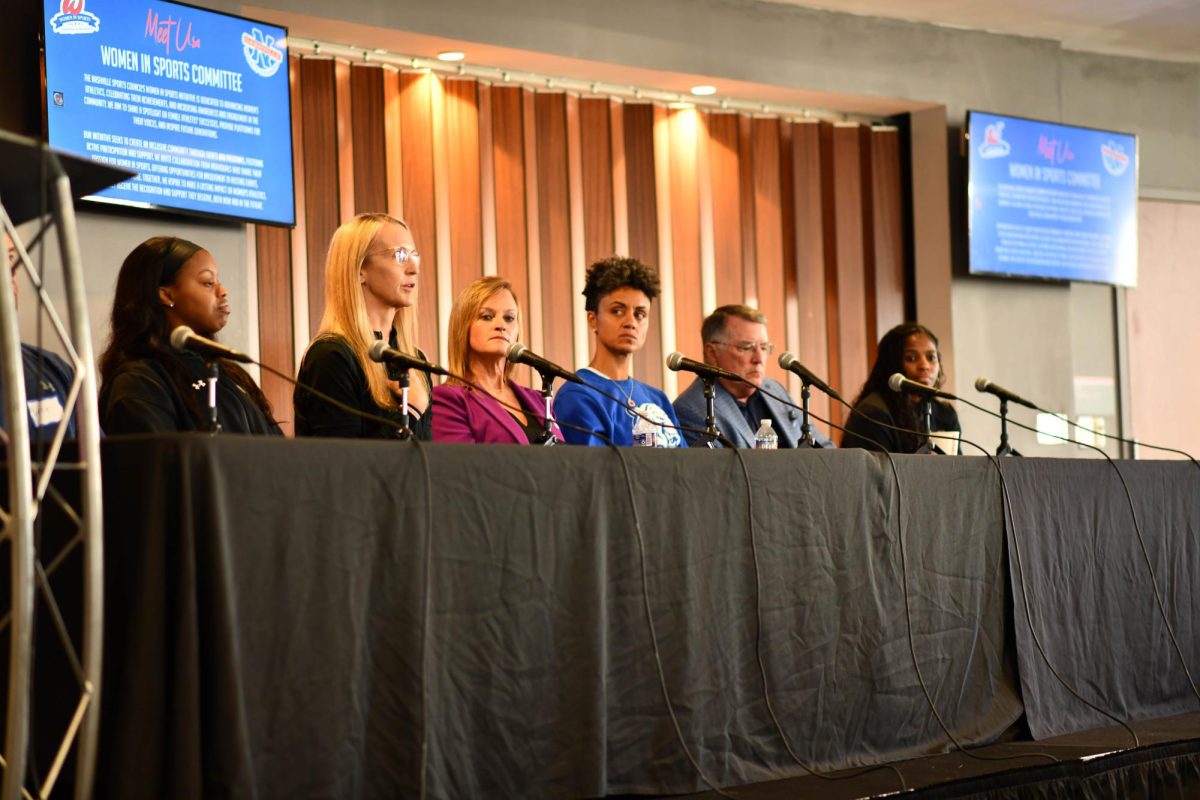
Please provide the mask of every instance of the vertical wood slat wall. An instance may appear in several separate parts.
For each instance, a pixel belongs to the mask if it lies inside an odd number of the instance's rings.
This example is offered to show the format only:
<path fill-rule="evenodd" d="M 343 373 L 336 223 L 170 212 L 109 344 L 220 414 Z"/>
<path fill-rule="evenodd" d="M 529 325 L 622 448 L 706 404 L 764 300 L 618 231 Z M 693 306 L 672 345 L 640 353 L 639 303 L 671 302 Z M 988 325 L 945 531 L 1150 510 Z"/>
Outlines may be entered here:
<path fill-rule="evenodd" d="M 302 316 L 315 335 L 323 308 L 323 262 L 329 239 L 337 225 L 362 211 L 383 210 L 403 214 L 423 255 L 418 319 L 420 345 L 432 357 L 444 354 L 449 299 L 473 278 L 494 272 L 511 280 L 524 314 L 522 338 L 549 358 L 576 368 L 588 362 L 590 343 L 580 289 L 580 267 L 619 248 L 662 271 L 664 288 L 646 346 L 634 364 L 638 377 L 669 390 L 686 388 L 690 379 L 664 370 L 665 344 L 701 359 L 700 322 L 713 306 L 746 301 L 766 313 L 770 338 L 851 399 L 865 380 L 878 336 L 902 320 L 907 292 L 899 140 L 896 130 L 858 124 L 796 121 L 630 103 L 501 85 L 312 57 L 294 57 L 292 67 L 299 134 L 295 159 L 304 190 L 297 195 L 301 249 L 268 225 L 258 230 L 260 349 L 273 366 L 293 371 L 306 343 L 297 341 L 293 316 Z M 290 388 L 264 375 L 264 392 L 290 421 Z M 846 412 L 814 391 L 813 412 L 842 424 Z M 771 362 L 768 372 L 798 394 L 799 382 Z M 307 279 L 307 305 L 293 300 L 296 275 Z"/>

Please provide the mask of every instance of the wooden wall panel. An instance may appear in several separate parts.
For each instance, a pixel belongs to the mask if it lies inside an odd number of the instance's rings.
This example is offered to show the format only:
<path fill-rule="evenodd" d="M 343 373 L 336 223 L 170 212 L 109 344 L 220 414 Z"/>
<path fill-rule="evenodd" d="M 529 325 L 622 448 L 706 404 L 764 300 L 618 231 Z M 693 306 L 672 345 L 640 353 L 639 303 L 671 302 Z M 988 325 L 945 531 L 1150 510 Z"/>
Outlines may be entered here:
<path fill-rule="evenodd" d="M 702 317 L 716 308 L 715 243 L 711 161 L 708 111 L 697 111 L 698 129 L 696 138 L 697 192 L 699 211 L 699 258 L 701 311 Z"/>
<path fill-rule="evenodd" d="M 887 330 L 905 321 L 905 263 L 907 243 L 903 220 L 899 131 L 893 128 L 878 128 L 871 132 L 874 265 L 876 313 L 876 342 Z"/>
<path fill-rule="evenodd" d="M 351 65 L 350 70 L 351 125 L 350 133 L 353 144 L 353 185 L 355 213 L 387 211 L 387 167 L 384 92 L 384 72 L 382 66 Z"/>
<path fill-rule="evenodd" d="M 778 344 L 786 342 L 786 325 L 784 287 L 784 243 L 782 207 L 780 151 L 780 120 L 761 117 L 752 121 L 752 133 L 756 264 L 757 306 L 768 318 L 767 328 L 770 340 Z M 782 380 L 783 376 L 778 367 L 768 364 L 767 375 Z"/>
<path fill-rule="evenodd" d="M 742 264 L 741 185 L 739 170 L 739 115 L 731 113 L 713 113 L 708 116 L 709 153 L 709 172 L 712 185 L 712 199 L 716 305 L 739 304 L 746 300 Z"/>
<path fill-rule="evenodd" d="M 307 266 L 308 262 L 307 229 L 305 222 L 306 204 L 304 158 L 305 150 L 303 128 L 301 58 L 294 55 L 289 58 L 289 82 L 291 90 L 291 121 L 295 196 L 296 224 L 290 236 L 291 277 L 292 281 L 291 291 L 293 315 L 293 325 L 291 333 L 293 344 L 293 363 L 299 363 L 310 339 Z M 260 316 L 260 327 L 273 324 L 271 320 L 264 321 Z"/>
<path fill-rule="evenodd" d="M 538 193 L 543 339 L 543 353 L 553 362 L 572 366 L 575 361 L 572 323 L 574 298 L 571 291 L 571 240 L 569 210 L 569 185 L 566 118 L 566 96 L 560 93 L 538 93 L 534 98 L 537 142 Z"/>
<path fill-rule="evenodd" d="M 612 155 L 613 226 L 614 254 L 627 255 L 630 251 L 629 237 L 628 188 L 626 170 L 624 119 L 624 104 L 612 99 L 609 103 L 610 135 L 610 144 Z"/>
<path fill-rule="evenodd" d="M 565 109 L 568 163 L 568 201 L 570 240 L 570 296 L 573 301 L 580 297 L 584 286 L 587 263 L 585 251 L 585 222 L 581 132 L 579 105 L 579 97 L 568 93 L 565 97 Z M 590 361 L 590 339 L 586 324 L 586 314 L 576 301 L 568 306 L 571 312 L 572 352 L 571 364 L 580 364 Z"/>
<path fill-rule="evenodd" d="M 799 341 L 799 310 L 798 281 L 796 271 L 795 206 L 793 172 L 792 123 L 782 121 L 779 126 L 779 176 L 784 305 L 784 339 L 777 343 L 776 355 L 784 350 L 796 352 Z M 801 382 L 798 377 L 779 369 L 776 375 L 798 398 Z M 777 369 L 778 355 L 771 358 L 772 370 Z"/>
<path fill-rule="evenodd" d="M 826 253 L 825 220 L 833 216 L 823 203 L 823 170 L 821 124 L 815 121 L 792 124 L 792 164 L 794 212 L 795 270 L 798 313 L 797 340 L 794 351 L 802 363 L 822 379 L 831 380 L 830 374 L 826 300 Z M 821 392 L 814 392 L 811 399 L 811 410 L 822 418 L 830 419 L 830 402 Z"/>
<path fill-rule="evenodd" d="M 544 353 L 545 337 L 545 328 L 542 311 L 543 296 L 542 291 L 541 241 L 539 203 L 539 176 L 537 147 L 538 141 L 536 117 L 536 97 L 534 91 L 522 89 L 521 96 L 522 121 L 524 136 L 525 194 L 525 204 L 529 305 L 529 342 L 536 352 Z"/>
<path fill-rule="evenodd" d="M 301 112 L 304 142 L 303 161 L 305 203 L 304 214 L 306 240 L 309 311 L 309 325 L 312 336 L 318 331 L 323 309 L 324 285 L 324 264 L 330 238 L 340 223 L 341 211 L 339 206 L 340 192 L 335 62 L 327 59 L 305 58 L 300 62 L 302 91 L 301 98 Z"/>
<path fill-rule="evenodd" d="M 625 104 L 624 114 L 626 179 L 628 208 L 629 255 L 648 265 L 658 267 L 657 187 L 655 181 L 654 150 L 654 106 L 649 104 Z M 664 356 L 661 336 L 657 325 L 652 320 L 644 347 L 637 359 L 637 378 L 656 386 L 662 386 Z"/>
<path fill-rule="evenodd" d="M 526 233 L 525 160 L 523 91 L 520 87 L 496 86 L 491 91 L 492 121 L 493 176 L 497 259 L 497 274 L 509 280 L 525 317 L 523 328 L 524 341 L 529 342 L 529 301 Z"/>
<path fill-rule="evenodd" d="M 287 374 L 294 374 L 296 368 L 293 345 L 292 269 L 291 234 L 288 228 L 265 225 L 255 225 L 255 236 L 258 292 L 259 348 L 259 361 Z M 261 374 L 261 388 L 272 405 L 274 414 L 286 435 L 294 435 L 291 384 L 264 369 Z"/>
<path fill-rule="evenodd" d="M 879 334 L 877 327 L 877 298 L 875 256 L 873 180 L 871 129 L 868 125 L 858 125 L 858 138 L 861 196 L 863 271 L 866 353 L 866 369 L 868 373 L 875 358 Z"/>
<path fill-rule="evenodd" d="M 584 260 L 588 264 L 614 253 L 613 153 L 611 143 L 610 101 L 604 98 L 580 98 L 579 111 L 584 222 Z"/>
<path fill-rule="evenodd" d="M 738 168 L 739 172 L 742 268 L 744 301 L 757 307 L 758 301 L 758 293 L 756 264 L 757 260 L 754 191 L 754 156 L 752 148 L 752 119 L 745 116 L 738 116 Z"/>
<path fill-rule="evenodd" d="M 841 334 L 838 239 L 833 125 L 822 121 L 819 128 L 820 188 L 820 200 L 823 211 L 822 235 L 824 243 L 824 264 L 828 383 L 846 399 L 852 402 L 860 387 L 844 384 L 842 374 Z M 849 410 L 837 403 L 831 405 L 830 420 L 836 425 L 842 425 Z"/>
<path fill-rule="evenodd" d="M 433 179 L 433 193 L 436 246 L 436 259 L 426 259 L 426 270 L 433 268 L 434 276 L 433 284 L 436 288 L 436 317 L 439 336 L 438 360 L 444 364 L 448 359 L 447 343 L 445 333 L 454 298 L 453 275 L 453 243 L 451 221 L 450 155 L 447 131 L 447 113 L 446 78 L 434 73 L 429 81 Z"/>
<path fill-rule="evenodd" d="M 868 317 L 863 206 L 862 143 L 860 126 L 855 124 L 837 124 L 833 130 L 833 160 L 836 179 L 834 186 L 834 206 L 836 217 L 838 323 L 838 346 L 840 357 L 840 390 L 854 392 L 864 382 L 869 369 Z"/>
<path fill-rule="evenodd" d="M 401 116 L 401 88 L 399 71 L 391 67 L 384 67 L 382 71 L 382 87 L 384 102 L 384 152 L 386 175 L 386 211 L 396 218 L 404 219 L 403 194 L 402 145 L 400 120 Z"/>
<path fill-rule="evenodd" d="M 341 59 L 333 61 L 336 99 L 335 107 L 338 160 L 338 189 L 339 225 L 352 217 L 355 213 L 354 170 L 352 122 L 351 68 L 349 63 Z"/>
<path fill-rule="evenodd" d="M 432 76 L 426 73 L 405 73 L 400 74 L 400 113 L 403 202 L 405 217 L 422 258 L 418 289 L 418 344 L 431 359 L 439 350 L 439 328 L 437 318 L 436 268 L 437 262 L 437 240 L 435 223 L 431 91 Z"/>
<path fill-rule="evenodd" d="M 480 83 L 477 87 L 478 104 L 479 162 L 482 266 L 484 275 L 497 275 L 496 230 L 494 171 L 494 150 L 492 142 L 491 95 L 491 86 Z"/>
<path fill-rule="evenodd" d="M 446 79 L 445 84 L 445 126 L 448 178 L 451 275 L 452 298 L 457 298 L 462 289 L 473 280 L 483 275 L 479 112 L 476 80 L 472 79 Z"/>
<path fill-rule="evenodd" d="M 580 287 L 583 266 L 613 253 L 629 254 L 661 270 L 663 286 L 645 347 L 634 365 L 638 377 L 660 387 L 675 383 L 661 361 L 667 348 L 701 358 L 700 322 L 711 306 L 747 302 L 767 314 L 769 337 L 852 399 L 865 379 L 879 334 L 902 319 L 910 292 L 899 133 L 860 125 L 798 122 L 566 95 L 379 67 L 307 58 L 295 60 L 298 228 L 288 236 L 263 226 L 258 234 L 260 350 L 273 363 L 294 364 L 300 330 L 317 330 L 323 303 L 323 264 L 330 235 L 355 210 L 403 212 L 423 255 L 418 321 L 420 346 L 438 357 L 450 302 L 472 278 L 494 272 L 510 280 L 524 312 L 523 338 L 534 350 L 572 367 L 590 356 L 591 336 L 583 335 Z M 846 414 L 818 394 L 811 400 L 814 412 L 841 424 Z M 797 392 L 799 383 L 772 363 L 767 370 Z M 264 377 L 264 385 L 286 402 L 286 391 Z"/>
<path fill-rule="evenodd" d="M 671 239 L 672 243 L 675 332 L 675 349 L 696 360 L 704 359 L 699 337 L 702 314 L 700 254 L 700 231 L 697 168 L 697 138 L 702 128 L 699 113 L 693 108 L 669 112 L 670 144 Z M 692 382 L 687 376 L 681 376 L 680 386 L 681 390 Z"/>

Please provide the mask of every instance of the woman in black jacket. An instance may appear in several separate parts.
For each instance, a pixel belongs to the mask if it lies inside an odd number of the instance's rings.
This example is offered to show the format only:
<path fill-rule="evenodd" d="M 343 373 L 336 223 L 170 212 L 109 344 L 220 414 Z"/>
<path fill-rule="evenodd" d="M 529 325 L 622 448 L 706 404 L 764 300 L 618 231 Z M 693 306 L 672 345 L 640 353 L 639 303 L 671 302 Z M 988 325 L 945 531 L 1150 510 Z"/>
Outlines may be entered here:
<path fill-rule="evenodd" d="M 935 452 L 958 452 L 957 442 L 949 439 L 933 439 L 911 431 L 926 431 L 925 404 L 929 402 L 931 433 L 961 431 L 955 408 L 941 401 L 912 393 L 893 391 L 888 384 L 891 375 L 899 373 L 909 380 L 937 389 L 944 383 L 937 338 L 928 328 L 916 323 L 905 323 L 892 328 L 879 342 L 876 360 L 847 421 L 841 447 L 858 447 L 897 453 L 916 453 L 931 444 Z M 903 428 L 909 431 L 897 431 L 892 428 Z"/>
<path fill-rule="evenodd" d="M 111 317 L 111 339 L 99 362 L 101 426 L 108 435 L 209 430 L 209 370 L 207 360 L 191 351 L 175 351 L 169 343 L 172 330 L 186 325 L 202 336 L 212 338 L 225 326 L 230 314 L 227 289 L 219 280 L 218 268 L 211 254 L 193 242 L 174 237 L 152 237 L 128 254 L 119 271 Z M 220 358 L 216 397 L 220 429 L 227 433 L 281 435 L 268 401 L 252 378 L 236 363 Z"/>

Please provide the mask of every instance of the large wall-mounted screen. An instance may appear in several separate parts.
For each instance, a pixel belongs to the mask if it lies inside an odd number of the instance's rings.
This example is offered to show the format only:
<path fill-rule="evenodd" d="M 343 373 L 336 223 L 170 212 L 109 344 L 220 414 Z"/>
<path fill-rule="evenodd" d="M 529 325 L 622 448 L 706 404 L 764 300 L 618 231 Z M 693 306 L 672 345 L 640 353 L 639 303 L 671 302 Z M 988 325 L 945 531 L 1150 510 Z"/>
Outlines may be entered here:
<path fill-rule="evenodd" d="M 163 0 L 62 0 L 44 3 L 47 133 L 50 146 L 136 171 L 138 176 L 93 196 L 95 200 L 288 225 L 295 223 L 286 29 Z"/>
<path fill-rule="evenodd" d="M 1137 285 L 1137 139 L 1132 135 L 973 111 L 968 116 L 969 269 L 970 273 Z"/>

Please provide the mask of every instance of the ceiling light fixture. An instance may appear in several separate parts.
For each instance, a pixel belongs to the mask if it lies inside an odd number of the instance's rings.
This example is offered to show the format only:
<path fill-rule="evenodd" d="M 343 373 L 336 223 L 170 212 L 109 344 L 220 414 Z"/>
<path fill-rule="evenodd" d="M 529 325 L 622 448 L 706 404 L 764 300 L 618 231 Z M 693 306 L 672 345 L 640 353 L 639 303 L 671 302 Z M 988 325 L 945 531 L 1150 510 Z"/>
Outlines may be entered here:
<path fill-rule="evenodd" d="M 465 60 L 465 53 L 461 51 L 442 51 L 437 54 L 438 60 L 445 62 L 459 62 Z"/>
<path fill-rule="evenodd" d="M 709 85 L 698 85 L 691 88 L 691 94 L 697 96 L 710 96 L 715 94 L 717 90 L 715 86 Z"/>

